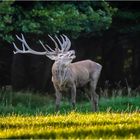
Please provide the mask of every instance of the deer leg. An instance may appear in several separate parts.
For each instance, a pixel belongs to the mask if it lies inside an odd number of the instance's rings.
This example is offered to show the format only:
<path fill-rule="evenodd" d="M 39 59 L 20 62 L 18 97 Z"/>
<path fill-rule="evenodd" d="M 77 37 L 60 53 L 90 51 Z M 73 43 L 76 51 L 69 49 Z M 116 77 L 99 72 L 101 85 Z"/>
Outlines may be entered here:
<path fill-rule="evenodd" d="M 58 91 L 57 90 L 55 94 L 56 96 L 56 111 L 60 110 L 59 109 L 62 96 L 62 94 Z"/>
<path fill-rule="evenodd" d="M 90 88 L 91 100 L 92 110 L 93 112 L 98 111 L 98 103 L 99 97 L 95 90 L 96 90 L 96 85 L 95 81 L 94 81 L 90 83 Z"/>
<path fill-rule="evenodd" d="M 102 67 L 103 66 L 98 65 L 98 70 L 97 71 L 93 73 L 91 82 L 90 83 L 90 91 L 91 95 L 92 109 L 94 111 L 98 111 L 99 109 L 98 108 L 99 96 L 96 92 L 96 88 L 100 74 Z"/>
<path fill-rule="evenodd" d="M 76 89 L 75 85 L 71 87 L 71 99 L 73 110 L 75 108 L 76 102 Z"/>

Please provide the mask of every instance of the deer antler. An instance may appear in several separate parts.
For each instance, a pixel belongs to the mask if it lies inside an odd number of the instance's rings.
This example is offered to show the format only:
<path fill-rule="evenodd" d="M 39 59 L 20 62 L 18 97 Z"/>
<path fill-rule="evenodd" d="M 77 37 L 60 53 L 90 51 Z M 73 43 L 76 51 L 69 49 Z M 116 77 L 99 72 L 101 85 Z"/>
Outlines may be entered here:
<path fill-rule="evenodd" d="M 56 60 L 58 55 L 60 54 L 62 55 L 67 52 L 68 52 L 69 48 L 70 50 L 71 43 L 67 36 L 66 35 L 62 35 L 60 36 L 62 40 L 61 42 L 60 40 L 56 35 L 55 37 L 58 42 L 58 43 L 54 40 L 52 36 L 48 35 L 50 39 L 54 42 L 55 46 L 55 47 L 54 51 L 50 46 L 46 44 L 45 46 L 42 42 L 42 41 L 39 40 L 40 44 L 41 44 L 45 51 L 44 52 L 40 52 L 36 51 L 31 48 L 30 48 L 25 39 L 23 34 L 22 33 L 20 38 L 17 34 L 16 37 L 22 44 L 22 49 L 19 49 L 13 41 L 13 44 L 16 51 L 14 51 L 14 54 L 20 53 L 23 54 L 28 53 L 38 55 L 45 55 L 51 59 L 54 60 Z M 60 49 L 58 45 L 58 44 L 59 42 L 60 47 Z"/>
<path fill-rule="evenodd" d="M 56 35 L 55 37 L 59 43 L 61 48 L 61 52 L 64 53 L 62 52 L 66 52 L 70 49 L 71 45 L 71 42 L 67 36 L 65 35 L 61 35 L 62 43 Z"/>
<path fill-rule="evenodd" d="M 53 37 L 49 35 L 48 35 L 50 39 L 54 42 L 55 46 L 55 47 L 54 51 L 49 45 L 46 44 L 45 46 L 41 41 L 40 42 L 43 47 L 44 49 L 45 47 L 46 46 L 49 50 L 47 50 L 47 51 L 49 55 L 53 55 L 55 52 L 57 56 L 55 60 L 60 58 L 58 57 L 61 55 L 62 56 L 69 52 L 69 50 L 71 46 L 71 42 L 67 36 L 63 34 L 64 35 L 60 35 L 61 39 L 61 42 L 60 40 L 55 34 L 56 41 Z M 57 39 L 58 43 L 56 42 Z M 58 44 L 59 42 L 59 46 Z M 60 49 L 59 47 L 60 45 Z"/>
<path fill-rule="evenodd" d="M 47 50 L 48 49 L 44 49 L 47 51 L 43 52 L 39 52 L 34 50 L 30 48 L 25 39 L 23 34 L 21 34 L 21 38 L 17 35 L 16 34 L 17 39 L 21 41 L 22 45 L 22 49 L 19 49 L 13 41 L 13 44 L 16 51 L 14 51 L 14 54 L 21 53 L 27 53 L 39 55 L 46 55 L 48 53 Z"/>

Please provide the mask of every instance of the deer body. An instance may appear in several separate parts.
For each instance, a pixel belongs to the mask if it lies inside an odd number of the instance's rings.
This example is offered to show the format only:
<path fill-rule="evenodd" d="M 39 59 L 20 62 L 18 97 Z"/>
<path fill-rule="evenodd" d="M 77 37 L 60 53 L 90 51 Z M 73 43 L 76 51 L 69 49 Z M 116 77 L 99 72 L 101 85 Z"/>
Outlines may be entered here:
<path fill-rule="evenodd" d="M 39 52 L 34 50 L 30 48 L 22 34 L 20 39 L 20 37 L 16 35 L 17 39 L 21 41 L 22 45 L 22 49 L 20 49 L 13 43 L 15 49 L 14 54 L 20 53 L 24 54 L 25 53 L 29 53 L 37 55 L 45 55 L 50 59 L 55 61 L 52 67 L 52 81 L 55 89 L 56 101 L 56 110 L 58 110 L 60 105 L 61 100 L 63 91 L 70 92 L 71 94 L 71 100 L 73 107 L 75 107 L 76 101 L 76 88 L 86 86 L 84 85 L 89 84 L 89 90 L 91 97 L 92 110 L 97 112 L 98 108 L 98 96 L 95 91 L 102 67 L 101 65 L 95 62 L 90 60 L 86 60 L 80 61 L 73 63 L 71 63 L 76 56 L 75 55 L 75 51 L 73 50 L 69 50 L 71 46 L 71 43 L 69 39 L 66 35 L 61 35 L 61 40 L 56 36 L 55 35 L 56 42 L 49 34 L 50 39 L 54 42 L 55 46 L 55 50 L 54 50 L 46 44 L 46 47 L 40 40 L 40 42 L 43 47 L 45 51 L 46 52 Z"/>
<path fill-rule="evenodd" d="M 101 65 L 93 61 L 89 60 L 83 60 L 85 61 L 81 61 L 73 63 L 72 63 L 68 66 L 66 70 L 67 76 L 64 82 L 62 83 L 61 83 L 57 73 L 59 69 L 57 66 L 57 64 L 54 63 L 52 69 L 52 81 L 54 85 L 56 93 L 56 108 L 58 109 L 60 104 L 61 96 L 62 98 L 62 93 L 60 92 L 67 91 L 67 92 L 70 91 L 71 93 L 71 99 L 73 107 L 75 106 L 76 100 L 76 88 L 85 86 L 85 85 L 89 84 L 89 90 L 91 95 L 92 109 L 93 111 L 97 111 L 98 109 L 98 96 L 95 91 L 96 90 L 96 86 L 99 78 L 102 67 Z M 65 68 L 62 68 L 61 73 L 63 71 L 65 71 Z M 58 65 L 59 66 L 60 66 L 60 64 Z M 61 76 L 63 77 L 62 74 Z"/>

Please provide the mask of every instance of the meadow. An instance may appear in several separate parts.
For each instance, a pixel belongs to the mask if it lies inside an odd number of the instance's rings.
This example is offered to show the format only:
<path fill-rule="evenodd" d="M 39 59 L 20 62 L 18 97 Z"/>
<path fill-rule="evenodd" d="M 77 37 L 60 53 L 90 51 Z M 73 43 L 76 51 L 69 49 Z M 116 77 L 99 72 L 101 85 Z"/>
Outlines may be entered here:
<path fill-rule="evenodd" d="M 0 138 L 4 138 L 15 139 L 19 138 L 24 139 L 33 138 L 58 139 L 139 139 L 140 137 L 140 104 L 140 98 L 139 93 L 133 93 L 130 95 L 125 96 L 114 93 L 117 94 L 110 97 L 103 95 L 100 99 L 99 105 L 100 111 L 96 113 L 92 113 L 90 108 L 90 104 L 88 100 L 81 100 L 77 102 L 76 110 L 72 110 L 72 109 L 69 103 L 66 98 L 62 101 L 61 108 L 60 112 L 54 112 L 54 106 L 55 98 L 49 95 L 45 95 L 35 94 L 27 92 L 11 92 L 0 92 Z"/>

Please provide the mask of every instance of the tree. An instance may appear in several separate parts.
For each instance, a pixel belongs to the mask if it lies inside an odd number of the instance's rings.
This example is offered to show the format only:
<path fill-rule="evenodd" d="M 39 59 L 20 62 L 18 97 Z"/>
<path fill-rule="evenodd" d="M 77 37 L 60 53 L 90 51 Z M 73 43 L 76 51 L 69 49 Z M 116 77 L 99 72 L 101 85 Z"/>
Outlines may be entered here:
<path fill-rule="evenodd" d="M 89 34 L 92 35 L 96 33 L 100 33 L 104 30 L 108 29 L 110 26 L 112 22 L 112 15 L 114 14 L 115 8 L 110 7 L 108 3 L 104 1 L 100 2 L 89 1 L 87 2 L 50 2 L 52 1 L 46 2 L 36 1 L 30 2 L 31 6 L 27 6 L 27 2 L 6 1 L 2 1 L 0 4 L 1 13 L 0 22 L 0 31 L 1 29 L 0 37 L 8 42 L 13 40 L 12 39 L 11 33 L 14 32 L 30 33 L 39 34 L 47 33 L 51 34 L 55 34 L 66 33 L 75 38 L 76 38 L 81 35 Z"/>
<path fill-rule="evenodd" d="M 1 40 L 5 40 L 9 42 L 12 41 L 12 37 L 11 33 L 14 29 L 14 27 L 12 21 L 13 16 L 14 12 L 14 8 L 10 6 L 15 2 L 12 0 L 10 1 L 2 1 L 0 4 L 0 36 Z"/>

